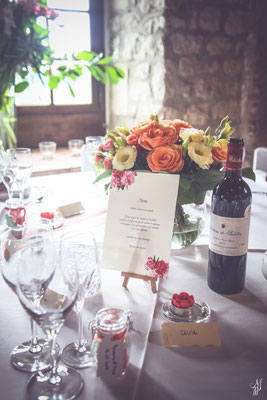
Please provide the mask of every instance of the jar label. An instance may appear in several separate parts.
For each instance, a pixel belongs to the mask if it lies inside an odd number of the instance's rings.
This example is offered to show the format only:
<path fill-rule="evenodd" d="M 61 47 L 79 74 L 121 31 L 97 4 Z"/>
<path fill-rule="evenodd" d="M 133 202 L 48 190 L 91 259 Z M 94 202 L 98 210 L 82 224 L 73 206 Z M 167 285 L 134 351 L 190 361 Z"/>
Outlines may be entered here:
<path fill-rule="evenodd" d="M 209 248 L 214 252 L 221 255 L 232 256 L 240 256 L 247 253 L 248 245 L 248 239 L 250 216 L 250 206 L 246 209 L 244 218 L 231 218 L 219 216 L 212 213 L 211 215 L 210 232 L 210 243 Z"/>
<path fill-rule="evenodd" d="M 105 378 L 119 377 L 123 374 L 125 370 L 125 366 L 124 359 L 126 351 L 125 345 L 123 340 L 119 339 L 117 340 L 113 340 L 114 335 L 110 334 L 103 337 L 103 338 L 99 344 L 97 355 L 98 359 L 97 370 L 97 376 Z"/>

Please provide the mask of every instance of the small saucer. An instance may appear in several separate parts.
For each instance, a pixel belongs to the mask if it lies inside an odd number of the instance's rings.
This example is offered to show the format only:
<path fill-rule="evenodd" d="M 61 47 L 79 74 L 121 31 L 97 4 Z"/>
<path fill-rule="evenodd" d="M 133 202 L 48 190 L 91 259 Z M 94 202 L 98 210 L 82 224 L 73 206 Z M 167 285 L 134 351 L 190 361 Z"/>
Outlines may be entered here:
<path fill-rule="evenodd" d="M 58 213 L 55 213 L 53 223 L 52 225 L 54 230 L 55 229 L 62 227 L 64 223 L 63 220 L 64 219 L 62 215 Z"/>
<path fill-rule="evenodd" d="M 182 315 L 174 314 L 172 310 L 171 309 L 172 304 L 172 300 L 168 301 L 162 305 L 161 309 L 164 316 L 169 320 L 175 322 L 189 322 L 198 323 L 205 322 L 209 319 L 211 311 L 209 306 L 205 303 L 199 300 L 195 300 L 195 302 L 190 311 L 188 314 Z"/>

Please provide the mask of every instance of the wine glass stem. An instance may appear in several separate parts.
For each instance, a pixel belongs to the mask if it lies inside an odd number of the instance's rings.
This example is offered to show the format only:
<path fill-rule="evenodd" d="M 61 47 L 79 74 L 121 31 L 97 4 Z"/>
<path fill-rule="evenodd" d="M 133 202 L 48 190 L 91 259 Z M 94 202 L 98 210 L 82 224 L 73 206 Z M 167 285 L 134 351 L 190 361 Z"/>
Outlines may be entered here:
<path fill-rule="evenodd" d="M 83 303 L 78 309 L 78 351 L 82 352 L 85 351 L 86 351 L 86 349 L 84 345 L 83 332 Z"/>
<path fill-rule="evenodd" d="M 37 329 L 37 325 L 35 321 L 31 318 L 30 317 L 31 327 L 31 343 L 29 351 L 32 353 L 38 353 L 42 351 L 42 347 L 38 344 Z"/>
<path fill-rule="evenodd" d="M 50 347 L 51 367 L 51 376 L 49 380 L 50 383 L 52 384 L 56 384 L 60 383 L 61 379 L 61 378 L 57 373 L 57 353 L 56 349 L 57 343 L 57 333 L 55 330 L 51 330 L 48 334 L 48 337 L 50 341 Z"/>

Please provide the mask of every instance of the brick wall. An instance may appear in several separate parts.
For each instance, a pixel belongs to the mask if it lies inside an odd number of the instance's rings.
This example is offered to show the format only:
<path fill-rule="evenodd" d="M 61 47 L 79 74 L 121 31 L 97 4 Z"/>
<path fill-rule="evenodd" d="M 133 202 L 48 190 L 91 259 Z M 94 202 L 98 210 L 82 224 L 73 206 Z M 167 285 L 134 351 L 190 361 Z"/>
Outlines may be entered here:
<path fill-rule="evenodd" d="M 236 135 L 244 137 L 246 148 L 246 163 L 251 164 L 254 147 L 267 145 L 267 113 L 265 112 L 267 87 L 267 53 L 264 49 L 267 44 L 267 4 L 266 0 L 111 0 L 109 17 L 110 47 L 119 51 L 120 64 L 126 73 L 126 78 L 117 86 L 112 86 L 110 94 L 110 127 L 124 121 L 130 127 L 147 119 L 150 114 L 158 114 L 162 117 L 184 119 L 197 128 L 216 127 L 223 116 L 229 115 L 236 129 Z"/>

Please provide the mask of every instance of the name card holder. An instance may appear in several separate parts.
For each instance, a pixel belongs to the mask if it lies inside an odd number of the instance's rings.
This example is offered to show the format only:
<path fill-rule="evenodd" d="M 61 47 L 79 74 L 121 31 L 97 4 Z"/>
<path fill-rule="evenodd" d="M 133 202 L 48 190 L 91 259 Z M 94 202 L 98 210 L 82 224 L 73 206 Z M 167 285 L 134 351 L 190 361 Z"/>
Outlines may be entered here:
<path fill-rule="evenodd" d="M 157 278 L 139 274 L 132 273 L 126 272 L 121 272 L 121 276 L 125 277 L 124 278 L 122 285 L 124 288 L 128 289 L 127 286 L 128 282 L 130 278 L 140 279 L 146 281 L 150 281 L 151 283 L 151 289 L 153 293 L 157 293 L 157 288 L 156 286 Z"/>

